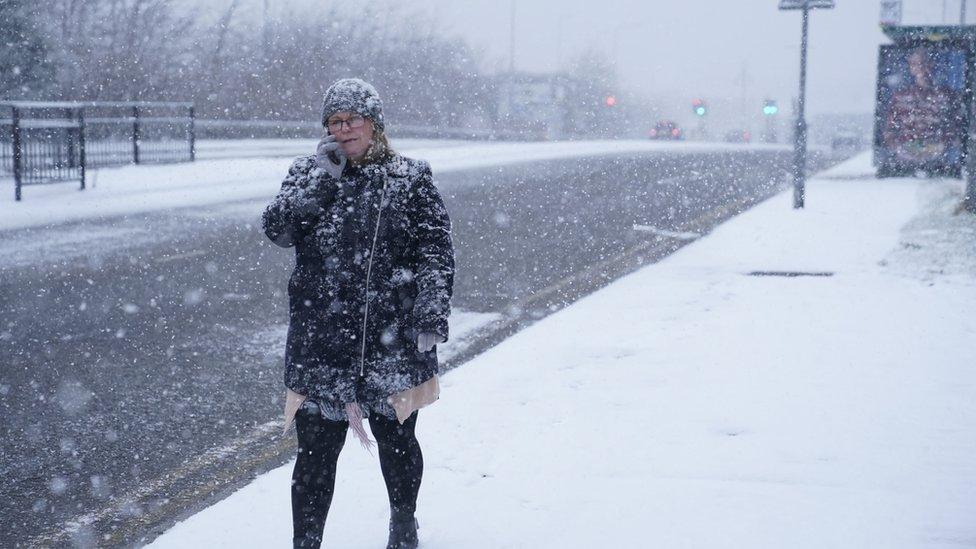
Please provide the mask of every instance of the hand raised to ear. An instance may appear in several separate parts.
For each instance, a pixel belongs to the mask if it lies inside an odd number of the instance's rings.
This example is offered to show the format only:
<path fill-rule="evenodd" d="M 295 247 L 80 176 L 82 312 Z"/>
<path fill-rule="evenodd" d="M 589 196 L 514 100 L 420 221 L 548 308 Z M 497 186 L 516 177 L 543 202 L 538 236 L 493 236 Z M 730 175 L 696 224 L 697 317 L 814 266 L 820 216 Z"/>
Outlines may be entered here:
<path fill-rule="evenodd" d="M 317 167 L 324 169 L 335 179 L 340 178 L 347 162 L 347 159 L 334 135 L 328 134 L 321 139 L 317 147 L 316 154 L 316 163 Z"/>

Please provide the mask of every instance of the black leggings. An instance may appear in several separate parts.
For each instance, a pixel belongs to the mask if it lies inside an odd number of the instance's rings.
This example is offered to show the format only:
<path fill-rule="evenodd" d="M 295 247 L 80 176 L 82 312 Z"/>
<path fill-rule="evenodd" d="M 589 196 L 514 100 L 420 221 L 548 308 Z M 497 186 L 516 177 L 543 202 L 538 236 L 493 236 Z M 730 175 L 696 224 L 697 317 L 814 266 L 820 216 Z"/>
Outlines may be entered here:
<path fill-rule="evenodd" d="M 349 423 L 345 421 L 332 421 L 322 417 L 316 406 L 303 406 L 295 417 L 298 436 L 298 455 L 292 479 L 292 504 L 294 535 L 294 547 L 320 547 L 324 525 L 331 503 L 334 489 L 337 459 L 344 444 Z M 367 418 L 377 443 L 381 468 L 388 492 L 392 518 L 401 520 L 413 517 L 423 470 L 422 453 L 414 432 L 418 413 L 414 412 L 403 425 L 380 414 L 373 413 Z"/>

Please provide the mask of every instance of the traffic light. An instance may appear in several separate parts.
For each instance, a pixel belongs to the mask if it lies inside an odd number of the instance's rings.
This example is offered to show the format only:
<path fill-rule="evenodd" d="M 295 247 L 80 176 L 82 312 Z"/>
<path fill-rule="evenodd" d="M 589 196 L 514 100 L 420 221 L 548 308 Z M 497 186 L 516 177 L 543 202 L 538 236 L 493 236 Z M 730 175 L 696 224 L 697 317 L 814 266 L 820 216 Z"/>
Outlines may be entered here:
<path fill-rule="evenodd" d="M 615 96 L 613 95 L 608 95 L 605 100 L 605 103 L 607 107 L 612 107 L 616 105 L 617 104 L 617 100 Z"/>
<path fill-rule="evenodd" d="M 702 117 L 707 114 L 707 106 L 704 100 L 700 99 L 695 99 L 692 104 L 694 113 L 698 116 Z"/>
<path fill-rule="evenodd" d="M 778 112 L 778 106 L 776 100 L 768 99 L 764 101 L 763 114 L 767 116 L 775 116 Z"/>

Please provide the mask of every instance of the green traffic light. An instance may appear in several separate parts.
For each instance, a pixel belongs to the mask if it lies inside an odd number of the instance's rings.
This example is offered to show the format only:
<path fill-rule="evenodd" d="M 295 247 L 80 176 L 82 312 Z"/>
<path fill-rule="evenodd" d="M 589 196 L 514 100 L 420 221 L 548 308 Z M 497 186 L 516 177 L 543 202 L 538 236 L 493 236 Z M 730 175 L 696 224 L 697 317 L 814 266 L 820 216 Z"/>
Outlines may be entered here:
<path fill-rule="evenodd" d="M 763 107 L 763 112 L 765 115 L 769 115 L 769 116 L 777 114 L 778 110 L 778 107 L 774 105 L 768 105 Z"/>
<path fill-rule="evenodd" d="M 700 107 L 696 107 L 695 112 L 698 116 L 704 116 L 706 113 L 706 108 L 702 106 L 698 106 Z"/>

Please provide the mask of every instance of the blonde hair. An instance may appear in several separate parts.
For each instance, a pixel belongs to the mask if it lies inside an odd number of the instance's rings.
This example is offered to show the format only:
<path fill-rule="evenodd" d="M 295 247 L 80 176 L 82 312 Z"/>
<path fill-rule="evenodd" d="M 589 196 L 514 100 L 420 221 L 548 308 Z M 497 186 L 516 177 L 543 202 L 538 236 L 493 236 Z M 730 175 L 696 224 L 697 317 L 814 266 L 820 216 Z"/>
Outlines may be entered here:
<path fill-rule="evenodd" d="M 383 162 L 395 154 L 383 130 L 374 125 L 372 141 L 364 156 L 364 164 Z"/>

